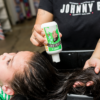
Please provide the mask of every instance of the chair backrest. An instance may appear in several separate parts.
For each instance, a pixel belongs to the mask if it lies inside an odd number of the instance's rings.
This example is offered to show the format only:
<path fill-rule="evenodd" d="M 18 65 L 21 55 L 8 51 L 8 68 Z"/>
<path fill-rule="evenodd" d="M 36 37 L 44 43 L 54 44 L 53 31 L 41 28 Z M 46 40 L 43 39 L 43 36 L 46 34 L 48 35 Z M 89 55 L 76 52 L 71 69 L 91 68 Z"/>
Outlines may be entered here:
<path fill-rule="evenodd" d="M 93 50 L 75 50 L 71 51 L 61 51 L 60 54 L 60 60 L 62 60 L 58 63 L 53 63 L 56 68 L 59 69 L 63 70 L 70 69 L 83 68 L 84 64 L 85 64 L 86 60 L 90 58 L 93 52 Z"/>

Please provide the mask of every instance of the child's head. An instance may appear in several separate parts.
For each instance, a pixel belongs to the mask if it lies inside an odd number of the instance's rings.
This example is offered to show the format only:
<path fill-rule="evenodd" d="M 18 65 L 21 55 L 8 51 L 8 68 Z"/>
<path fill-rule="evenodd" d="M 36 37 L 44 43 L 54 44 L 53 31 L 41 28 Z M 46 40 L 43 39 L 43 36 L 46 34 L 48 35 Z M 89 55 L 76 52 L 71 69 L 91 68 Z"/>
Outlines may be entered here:
<path fill-rule="evenodd" d="M 47 94 L 48 90 L 52 90 L 52 88 L 56 81 L 55 69 L 52 66 L 40 53 L 34 52 L 24 51 L 20 51 L 22 52 L 14 53 L 4 53 L 4 54 L 0 56 L 0 81 L 1 81 L 3 85 L 2 88 L 5 93 L 9 95 L 12 95 L 20 93 L 20 94 L 25 95 L 29 95 L 36 96 L 36 97 L 40 96 L 40 98 L 42 98 Z"/>
<path fill-rule="evenodd" d="M 22 52 L 14 53 L 5 53 L 2 55 L 0 55 L 0 81 L 2 84 L 2 88 L 5 93 L 9 95 L 13 95 L 14 93 L 13 89 L 11 87 L 11 83 L 14 78 L 16 74 L 22 74 L 24 72 L 24 68 L 29 66 L 27 65 L 29 64 L 27 64 L 30 60 L 33 55 L 34 57 L 34 53 L 27 51 L 20 51 Z"/>

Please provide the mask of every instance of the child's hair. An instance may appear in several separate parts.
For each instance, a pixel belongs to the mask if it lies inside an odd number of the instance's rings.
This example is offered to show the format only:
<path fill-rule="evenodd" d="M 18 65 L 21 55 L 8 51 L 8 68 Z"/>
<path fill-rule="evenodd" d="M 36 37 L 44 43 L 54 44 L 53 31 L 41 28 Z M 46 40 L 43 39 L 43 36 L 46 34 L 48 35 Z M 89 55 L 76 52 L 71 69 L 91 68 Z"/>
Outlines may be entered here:
<path fill-rule="evenodd" d="M 72 93 L 81 94 L 90 95 L 94 97 L 95 99 L 96 100 L 99 98 L 100 92 L 100 72 L 99 74 L 95 74 L 94 69 L 94 67 L 91 67 L 85 70 L 79 69 L 81 70 L 74 70 L 73 72 L 69 73 L 70 72 L 63 73 L 59 73 L 49 62 L 44 56 L 39 53 L 35 53 L 35 54 L 27 64 L 29 66 L 25 66 L 24 71 L 23 73 L 16 73 L 11 84 L 12 89 L 15 91 L 15 96 L 10 100 L 23 100 L 20 96 L 24 96 L 25 98 L 24 100 L 30 100 L 33 98 L 39 100 L 65 100 L 66 97 L 67 99 L 67 93 Z M 83 86 L 78 87 L 74 88 L 73 85 L 76 81 L 79 81 L 84 83 L 85 84 L 89 81 L 93 81 L 94 83 L 93 85 L 89 87 Z M 19 99 L 17 98 L 18 96 L 19 98 Z"/>
<path fill-rule="evenodd" d="M 10 100 L 26 100 L 28 99 L 24 96 L 20 94 L 17 94 L 13 96 Z"/>

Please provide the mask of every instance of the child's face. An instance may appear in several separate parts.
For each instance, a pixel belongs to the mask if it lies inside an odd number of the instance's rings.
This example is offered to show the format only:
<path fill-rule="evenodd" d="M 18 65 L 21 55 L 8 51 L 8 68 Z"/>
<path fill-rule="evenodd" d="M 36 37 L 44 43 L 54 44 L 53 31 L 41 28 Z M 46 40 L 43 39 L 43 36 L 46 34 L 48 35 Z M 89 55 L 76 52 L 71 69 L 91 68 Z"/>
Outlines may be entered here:
<path fill-rule="evenodd" d="M 12 80 L 14 73 L 19 72 L 19 71 L 22 72 L 23 70 L 23 68 L 26 63 L 27 62 L 28 62 L 33 53 L 28 51 L 20 51 L 22 52 L 14 53 L 5 53 L 2 55 L 0 55 L 0 82 L 4 85 L 8 85 L 8 83 Z"/>

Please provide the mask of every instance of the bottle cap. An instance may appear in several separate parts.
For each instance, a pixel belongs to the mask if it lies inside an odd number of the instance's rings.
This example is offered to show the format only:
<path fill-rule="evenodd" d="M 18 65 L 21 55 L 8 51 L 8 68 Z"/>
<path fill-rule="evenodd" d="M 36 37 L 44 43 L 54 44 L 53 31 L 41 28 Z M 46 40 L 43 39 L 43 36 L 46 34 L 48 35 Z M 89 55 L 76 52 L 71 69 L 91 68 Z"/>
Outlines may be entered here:
<path fill-rule="evenodd" d="M 52 56 L 53 62 L 57 62 L 55 63 L 60 62 L 60 59 L 59 54 L 53 54 Z"/>

